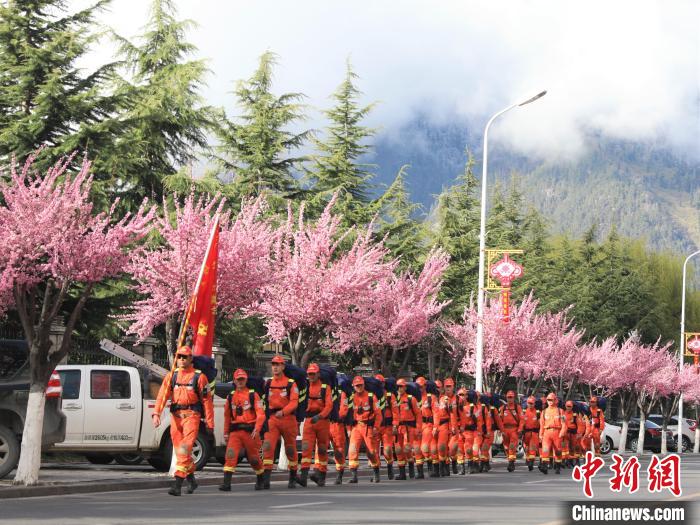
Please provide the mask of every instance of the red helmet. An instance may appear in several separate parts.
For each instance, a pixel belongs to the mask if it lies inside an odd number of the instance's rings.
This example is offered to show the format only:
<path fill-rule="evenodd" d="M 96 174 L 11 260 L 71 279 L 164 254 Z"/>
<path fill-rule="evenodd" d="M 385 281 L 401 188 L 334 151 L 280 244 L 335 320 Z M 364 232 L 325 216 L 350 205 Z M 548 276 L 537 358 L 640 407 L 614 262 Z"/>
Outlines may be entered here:
<path fill-rule="evenodd" d="M 534 396 L 529 396 L 527 399 L 527 403 L 531 403 L 534 404 L 535 402 L 536 401 Z"/>
<path fill-rule="evenodd" d="M 240 378 L 246 379 L 249 377 L 245 371 L 245 370 L 238 368 L 240 369 L 235 370 L 234 375 L 234 379 L 242 379 Z"/>
<path fill-rule="evenodd" d="M 385 383 L 385 377 L 381 374 L 376 374 L 375 377 L 375 379 L 383 383 Z"/>
<path fill-rule="evenodd" d="M 318 374 L 320 372 L 320 368 L 318 364 L 314 363 L 310 363 L 307 369 L 307 373 L 314 373 Z"/>
<path fill-rule="evenodd" d="M 397 388 L 402 386 L 405 387 L 407 384 L 406 380 L 403 378 L 401 378 L 396 381 Z"/>
<path fill-rule="evenodd" d="M 363 385 L 364 387 L 365 382 L 362 376 L 356 376 L 355 377 L 352 382 L 352 385 L 354 386 Z"/>
<path fill-rule="evenodd" d="M 509 390 L 506 395 L 506 398 L 515 398 L 515 392 L 511 390 Z"/>
<path fill-rule="evenodd" d="M 182 346 L 178 349 L 177 354 L 182 355 L 193 356 L 192 351 L 190 347 L 188 346 Z"/>
<path fill-rule="evenodd" d="M 422 387 L 426 385 L 426 379 L 422 376 L 418 376 L 420 377 L 416 378 L 416 382 L 418 385 Z"/>
<path fill-rule="evenodd" d="M 546 399 L 549 401 L 556 401 L 557 399 L 557 395 L 552 392 L 551 392 L 547 395 Z"/>
<path fill-rule="evenodd" d="M 445 387 L 450 386 L 454 386 L 455 384 L 454 380 L 451 378 L 446 378 L 444 382 L 444 385 Z"/>
<path fill-rule="evenodd" d="M 271 363 L 278 364 L 285 364 L 285 360 L 284 357 L 278 354 L 272 358 Z"/>

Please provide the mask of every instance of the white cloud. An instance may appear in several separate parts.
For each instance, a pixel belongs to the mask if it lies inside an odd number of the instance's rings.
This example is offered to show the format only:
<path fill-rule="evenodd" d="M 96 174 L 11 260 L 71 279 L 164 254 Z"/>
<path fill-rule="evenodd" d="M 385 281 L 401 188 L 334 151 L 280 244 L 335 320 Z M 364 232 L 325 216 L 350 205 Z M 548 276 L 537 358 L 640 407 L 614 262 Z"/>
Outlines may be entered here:
<path fill-rule="evenodd" d="M 700 35 L 696 27 L 700 16 L 700 3 L 691 0 L 663 1 L 567 2 L 511 0 L 507 2 L 481 1 L 396 1 L 264 0 L 250 1 L 178 0 L 179 16 L 194 19 L 200 26 L 188 36 L 213 70 L 205 95 L 210 102 L 234 110 L 231 92 L 235 80 L 249 77 L 261 53 L 268 49 L 280 54 L 275 91 L 304 91 L 312 107 L 327 107 L 328 97 L 343 77 L 345 58 L 351 56 L 367 101 L 381 101 L 369 123 L 389 130 L 404 121 L 418 108 L 442 118 L 455 112 L 484 122 L 490 114 L 534 91 L 547 88 L 549 95 L 534 104 L 511 112 L 498 123 L 493 131 L 520 151 L 541 154 L 573 154 L 582 150 L 585 130 L 598 130 L 615 138 L 663 140 L 688 153 L 697 152 L 700 133 Z M 125 36 L 134 36 L 145 21 L 145 0 L 115 0 L 104 21 Z M 313 127 L 323 126 L 319 113 L 311 110 L 310 122 Z M 104 47 L 93 60 L 100 60 L 109 55 L 110 47 Z"/>

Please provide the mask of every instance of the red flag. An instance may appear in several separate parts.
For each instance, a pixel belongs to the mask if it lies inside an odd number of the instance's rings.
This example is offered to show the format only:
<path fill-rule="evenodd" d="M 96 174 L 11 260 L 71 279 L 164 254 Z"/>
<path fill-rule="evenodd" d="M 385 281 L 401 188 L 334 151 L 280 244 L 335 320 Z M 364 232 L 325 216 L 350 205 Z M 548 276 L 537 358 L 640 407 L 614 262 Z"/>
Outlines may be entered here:
<path fill-rule="evenodd" d="M 219 221 L 216 217 L 195 290 L 190 300 L 186 317 L 186 324 L 192 327 L 193 333 L 193 355 L 211 357 L 214 334 L 217 302 L 216 295 L 218 260 Z"/>

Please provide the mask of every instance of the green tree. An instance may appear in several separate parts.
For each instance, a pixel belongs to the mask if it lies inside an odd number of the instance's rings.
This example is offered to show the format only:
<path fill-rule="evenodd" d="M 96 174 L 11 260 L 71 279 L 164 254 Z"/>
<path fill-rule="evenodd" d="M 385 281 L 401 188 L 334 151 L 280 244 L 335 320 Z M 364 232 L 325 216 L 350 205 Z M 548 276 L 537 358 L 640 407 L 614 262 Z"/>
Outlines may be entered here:
<path fill-rule="evenodd" d="M 317 152 L 312 158 L 312 163 L 308 172 L 312 193 L 309 199 L 309 205 L 312 213 L 319 214 L 335 192 L 339 194 L 335 209 L 343 215 L 346 225 L 367 223 L 375 209 L 369 206 L 372 188 L 369 182 L 373 176 L 369 170 L 373 166 L 361 163 L 359 159 L 370 151 L 371 147 L 366 141 L 374 135 L 374 130 L 360 124 L 373 108 L 374 104 L 361 107 L 358 100 L 362 94 L 355 85 L 357 77 L 348 60 L 345 78 L 332 96 L 335 106 L 323 112 L 331 123 L 326 127 L 324 140 L 314 139 Z"/>
<path fill-rule="evenodd" d="M 207 131 L 213 129 L 215 114 L 214 108 L 204 105 L 200 92 L 207 70 L 204 60 L 188 60 L 196 50 L 195 46 L 185 41 L 185 33 L 195 24 L 189 20 L 176 21 L 176 9 L 172 0 L 153 0 L 144 33 L 138 37 L 136 44 L 117 36 L 125 66 L 132 77 L 132 82 L 123 84 L 122 89 L 128 102 L 123 120 L 128 129 L 122 138 L 124 149 L 130 152 L 124 162 L 127 175 L 120 188 L 121 193 L 133 201 L 139 202 L 145 196 L 161 200 L 166 189 L 182 189 L 182 176 L 190 171 L 198 153 L 207 148 Z"/>
<path fill-rule="evenodd" d="M 297 93 L 286 93 L 276 97 L 271 91 L 276 55 L 268 51 L 261 56 L 258 68 L 249 80 L 239 82 L 234 93 L 243 112 L 238 123 L 223 116 L 217 133 L 219 141 L 214 158 L 225 176 L 232 176 L 233 193 L 239 197 L 256 196 L 264 192 L 278 205 L 282 205 L 282 199 L 301 197 L 302 193 L 295 172 L 307 157 L 301 156 L 288 156 L 293 152 L 297 152 L 309 135 L 310 131 L 294 132 L 290 131 L 303 117 L 303 107 L 300 102 L 304 95 Z"/>
<path fill-rule="evenodd" d="M 108 92 L 114 77 L 114 64 L 107 64 L 86 75 L 77 65 L 100 36 L 95 30 L 95 15 L 107 5 L 107 0 L 101 1 L 81 11 L 70 13 L 64 0 L 13 0 L 0 4 L 0 162 L 6 163 L 13 154 L 22 159 L 42 146 L 50 147 L 50 154 L 41 155 L 34 166 L 41 171 L 54 163 L 55 156 L 76 151 L 90 151 L 98 181 L 105 177 L 101 164 L 110 154 L 115 137 L 120 133 L 121 125 L 114 115 L 120 100 L 119 96 Z"/>

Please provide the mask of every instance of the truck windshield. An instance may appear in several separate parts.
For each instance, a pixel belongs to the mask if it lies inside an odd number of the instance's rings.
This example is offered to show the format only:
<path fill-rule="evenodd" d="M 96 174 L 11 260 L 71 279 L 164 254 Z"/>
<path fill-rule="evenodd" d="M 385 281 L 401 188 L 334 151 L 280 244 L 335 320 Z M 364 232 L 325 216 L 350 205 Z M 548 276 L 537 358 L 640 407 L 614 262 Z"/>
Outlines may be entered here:
<path fill-rule="evenodd" d="M 8 380 L 14 378 L 28 362 L 28 354 L 27 345 L 24 340 L 16 340 L 0 339 L 0 380 Z"/>

